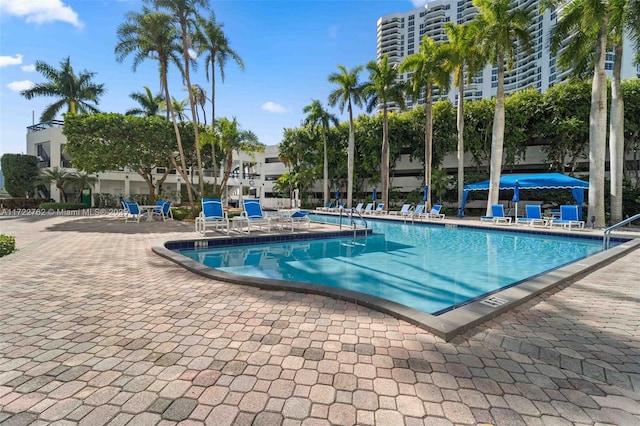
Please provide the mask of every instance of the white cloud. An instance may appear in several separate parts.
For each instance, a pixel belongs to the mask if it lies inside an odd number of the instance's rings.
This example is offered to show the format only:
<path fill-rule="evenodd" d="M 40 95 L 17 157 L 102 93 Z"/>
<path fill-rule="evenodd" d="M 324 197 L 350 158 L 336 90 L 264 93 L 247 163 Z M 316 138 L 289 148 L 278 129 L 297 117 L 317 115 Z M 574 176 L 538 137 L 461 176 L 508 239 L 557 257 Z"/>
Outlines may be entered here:
<path fill-rule="evenodd" d="M 22 71 L 27 72 L 31 72 L 35 71 L 35 65 L 31 64 L 32 65 L 25 65 L 21 67 Z"/>
<path fill-rule="evenodd" d="M 44 23 L 58 21 L 67 22 L 78 28 L 82 28 L 83 24 L 79 19 L 77 14 L 71 7 L 66 5 L 59 0 L 3 0 L 0 3 L 0 11 L 4 14 L 24 18 L 27 23 L 43 24 Z"/>
<path fill-rule="evenodd" d="M 13 65 L 21 65 L 23 56 L 19 54 L 18 53 L 15 57 L 9 56 L 0 56 L 0 67 L 3 67 Z"/>
<path fill-rule="evenodd" d="M 423 7 L 427 2 L 427 0 L 411 0 L 412 3 L 415 8 Z"/>
<path fill-rule="evenodd" d="M 273 102 L 269 101 L 262 105 L 262 109 L 269 112 L 276 113 L 282 113 L 286 111 L 286 110 L 283 106 Z"/>
<path fill-rule="evenodd" d="M 9 89 L 15 92 L 20 92 L 31 88 L 35 85 L 32 81 L 28 80 L 23 80 L 21 81 L 16 81 L 8 83 L 7 86 Z"/>

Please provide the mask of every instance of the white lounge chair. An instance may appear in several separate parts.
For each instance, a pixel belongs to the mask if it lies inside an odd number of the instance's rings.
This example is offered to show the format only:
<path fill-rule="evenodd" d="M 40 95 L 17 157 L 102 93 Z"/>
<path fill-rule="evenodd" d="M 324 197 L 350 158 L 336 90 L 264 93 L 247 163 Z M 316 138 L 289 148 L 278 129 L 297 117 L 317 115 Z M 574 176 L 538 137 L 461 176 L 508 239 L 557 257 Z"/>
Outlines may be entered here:
<path fill-rule="evenodd" d="M 411 204 L 403 204 L 401 210 L 397 211 L 391 211 L 390 210 L 389 215 L 391 215 L 408 216 L 412 208 Z"/>

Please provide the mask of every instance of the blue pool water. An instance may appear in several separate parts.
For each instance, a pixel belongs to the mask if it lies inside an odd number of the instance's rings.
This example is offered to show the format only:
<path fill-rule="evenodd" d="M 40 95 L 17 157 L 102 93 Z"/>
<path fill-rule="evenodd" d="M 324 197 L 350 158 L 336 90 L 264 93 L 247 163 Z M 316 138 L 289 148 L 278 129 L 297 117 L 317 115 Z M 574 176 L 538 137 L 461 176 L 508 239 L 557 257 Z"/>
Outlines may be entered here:
<path fill-rule="evenodd" d="M 489 231 L 484 229 L 460 228 L 452 229 L 441 226 L 370 220 L 369 225 L 376 234 L 368 237 L 327 239 L 236 246 L 221 248 L 179 251 L 184 255 L 210 267 L 235 274 L 310 283 L 346 289 L 379 297 L 428 313 L 437 314 L 474 299 L 601 251 L 602 241 L 580 238 L 560 237 L 542 234 Z M 335 219 L 315 214 L 313 220 L 330 222 Z"/>

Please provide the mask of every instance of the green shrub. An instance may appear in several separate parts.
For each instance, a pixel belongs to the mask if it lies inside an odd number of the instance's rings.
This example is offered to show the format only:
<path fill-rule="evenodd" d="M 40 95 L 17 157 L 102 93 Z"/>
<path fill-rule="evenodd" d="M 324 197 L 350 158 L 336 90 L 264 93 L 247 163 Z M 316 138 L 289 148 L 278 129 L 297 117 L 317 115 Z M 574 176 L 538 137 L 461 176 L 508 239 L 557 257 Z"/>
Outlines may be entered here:
<path fill-rule="evenodd" d="M 15 237 L 2 234 L 0 236 L 0 257 L 10 254 L 16 251 Z"/>
<path fill-rule="evenodd" d="M 48 202 L 40 204 L 39 208 L 43 210 L 55 210 L 53 211 L 62 210 L 76 210 L 83 209 L 87 208 L 85 204 L 81 203 L 71 203 L 51 202 Z"/>
<path fill-rule="evenodd" d="M 171 209 L 172 211 L 173 216 L 174 220 L 178 220 L 193 219 L 199 214 L 199 211 L 190 209 L 191 208 L 185 207 L 176 207 Z"/>

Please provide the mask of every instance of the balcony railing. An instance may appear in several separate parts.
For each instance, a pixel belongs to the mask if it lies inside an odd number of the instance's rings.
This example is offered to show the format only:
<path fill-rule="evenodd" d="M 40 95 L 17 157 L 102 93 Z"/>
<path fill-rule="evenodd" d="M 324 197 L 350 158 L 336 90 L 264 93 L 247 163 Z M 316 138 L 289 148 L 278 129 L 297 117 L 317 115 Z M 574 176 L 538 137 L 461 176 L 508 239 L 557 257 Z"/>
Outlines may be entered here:
<path fill-rule="evenodd" d="M 64 126 L 64 121 L 60 120 L 52 120 L 40 123 L 30 126 L 27 127 L 27 133 L 31 133 L 48 129 L 49 128 L 60 128 Z"/>

